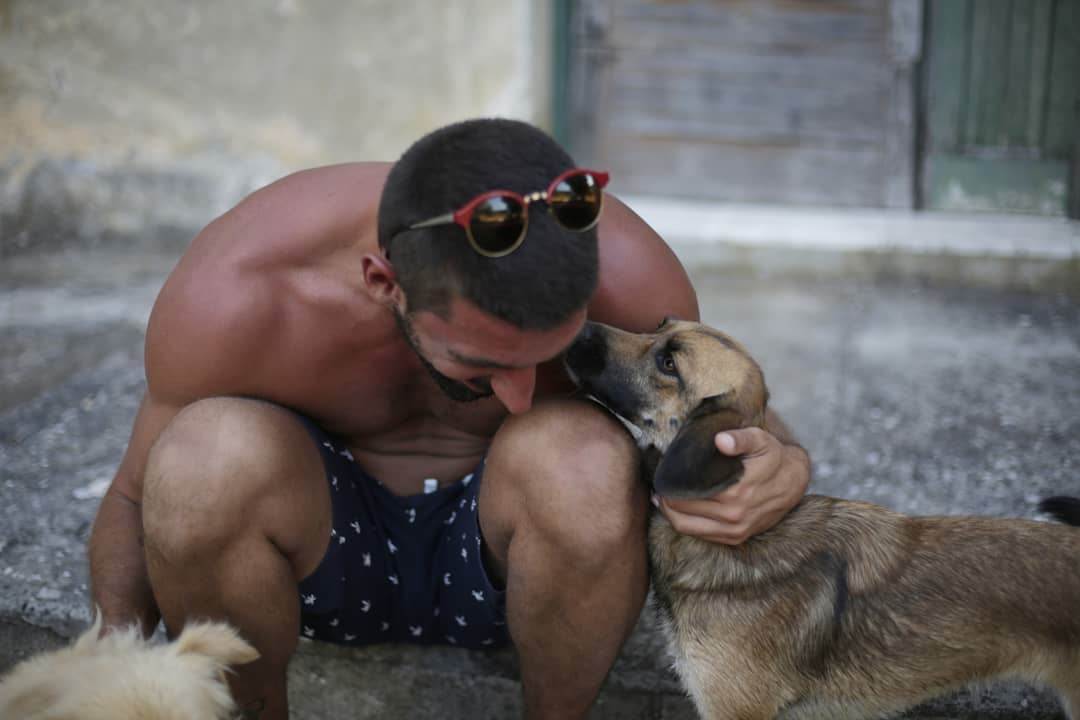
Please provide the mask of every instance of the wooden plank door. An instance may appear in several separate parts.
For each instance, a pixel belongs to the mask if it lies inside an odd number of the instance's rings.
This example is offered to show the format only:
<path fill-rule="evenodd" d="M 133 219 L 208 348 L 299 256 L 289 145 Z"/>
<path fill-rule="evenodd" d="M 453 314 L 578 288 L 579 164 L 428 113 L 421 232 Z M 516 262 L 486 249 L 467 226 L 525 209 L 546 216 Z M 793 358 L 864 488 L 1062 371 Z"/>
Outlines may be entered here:
<path fill-rule="evenodd" d="M 922 191 L 925 208 L 971 211 L 1004 211 L 1052 215 L 1079 214 L 1080 200 L 1077 179 L 1080 144 L 1080 0 L 929 0 L 926 10 L 927 34 L 925 45 L 924 105 L 925 133 Z"/>
<path fill-rule="evenodd" d="M 922 24 L 920 0 L 574 0 L 569 19 L 569 68 L 566 136 L 577 161 L 611 169 L 615 192 L 688 197 L 725 201 L 912 208 L 916 191 L 915 80 Z"/>

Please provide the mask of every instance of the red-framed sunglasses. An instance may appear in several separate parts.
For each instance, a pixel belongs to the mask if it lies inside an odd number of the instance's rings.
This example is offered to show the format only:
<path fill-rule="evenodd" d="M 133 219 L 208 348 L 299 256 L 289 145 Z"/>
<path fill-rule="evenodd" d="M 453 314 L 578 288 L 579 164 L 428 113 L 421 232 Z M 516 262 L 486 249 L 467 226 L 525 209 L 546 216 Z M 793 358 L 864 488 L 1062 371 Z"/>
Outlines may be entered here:
<path fill-rule="evenodd" d="M 489 257 L 500 257 L 515 251 L 524 240 L 528 224 L 528 207 L 532 202 L 545 201 L 551 214 L 560 225 L 569 230 L 580 232 L 591 229 L 598 223 L 603 203 L 603 189 L 609 181 L 609 173 L 577 168 L 559 174 L 545 190 L 524 195 L 508 190 L 492 190 L 475 197 L 458 210 L 410 225 L 409 230 L 455 223 L 464 229 L 470 244 L 477 253 Z"/>

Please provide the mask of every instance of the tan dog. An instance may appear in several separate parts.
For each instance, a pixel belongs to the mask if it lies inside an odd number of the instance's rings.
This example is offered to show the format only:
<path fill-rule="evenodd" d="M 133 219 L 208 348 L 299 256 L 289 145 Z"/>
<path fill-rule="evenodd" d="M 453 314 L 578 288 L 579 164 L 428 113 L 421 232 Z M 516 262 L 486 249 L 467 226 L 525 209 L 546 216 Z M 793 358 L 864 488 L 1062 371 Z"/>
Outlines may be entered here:
<path fill-rule="evenodd" d="M 677 671 L 702 717 L 733 720 L 870 718 L 893 712 L 978 680 L 1013 677 L 1057 689 L 1072 720 L 1080 720 L 1080 529 L 1032 521 L 952 517 L 910 518 L 871 504 L 808 495 L 778 526 L 734 548 L 678 534 L 660 513 L 654 513 L 649 540 L 654 594 Z M 712 437 L 722 430 L 764 425 L 767 394 L 762 371 L 742 346 L 720 332 L 695 323 L 667 321 L 655 333 L 638 335 L 590 323 L 567 353 L 566 363 L 575 381 L 627 423 L 642 449 L 657 493 L 671 497 L 703 497 L 738 481 L 743 464 L 716 451 Z M 1070 524 L 1080 524 L 1080 499 L 1053 498 L 1042 507 Z"/>
<path fill-rule="evenodd" d="M 136 628 L 114 632 L 100 639 L 100 618 L 71 647 L 25 660 L 0 682 L 0 720 L 225 720 L 232 717 L 236 709 L 223 675 L 228 666 L 252 662 L 259 654 L 230 627 L 221 623 L 201 623 L 188 625 L 173 643 L 153 645 L 142 639 Z"/>

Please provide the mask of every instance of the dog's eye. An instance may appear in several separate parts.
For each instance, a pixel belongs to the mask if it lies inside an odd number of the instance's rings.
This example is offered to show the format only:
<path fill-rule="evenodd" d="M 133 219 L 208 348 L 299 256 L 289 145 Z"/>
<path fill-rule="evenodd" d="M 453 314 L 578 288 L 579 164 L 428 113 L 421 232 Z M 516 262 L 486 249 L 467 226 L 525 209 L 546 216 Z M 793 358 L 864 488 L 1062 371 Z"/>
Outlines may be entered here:
<path fill-rule="evenodd" d="M 677 376 L 678 372 L 673 353 L 666 349 L 657 354 L 657 365 L 660 371 L 668 375 Z"/>

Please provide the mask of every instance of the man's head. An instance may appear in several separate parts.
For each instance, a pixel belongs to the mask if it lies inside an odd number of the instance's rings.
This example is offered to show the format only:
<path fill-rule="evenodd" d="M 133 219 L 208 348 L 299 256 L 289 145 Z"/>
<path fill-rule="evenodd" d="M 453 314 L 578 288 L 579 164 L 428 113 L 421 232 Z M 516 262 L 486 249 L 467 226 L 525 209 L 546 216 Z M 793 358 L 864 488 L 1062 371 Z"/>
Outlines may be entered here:
<path fill-rule="evenodd" d="M 538 365 L 556 358 L 573 340 L 585 322 L 585 309 L 576 311 L 563 323 L 548 330 L 524 330 L 480 310 L 474 304 L 454 297 L 445 318 L 428 310 L 407 314 L 395 313 L 400 328 L 422 365 L 445 395 L 458 402 L 467 402 L 494 395 L 512 413 L 524 412 L 531 406 Z"/>
<path fill-rule="evenodd" d="M 476 251 L 462 227 L 451 222 L 416 229 L 415 224 L 453 212 L 476 197 L 493 190 L 506 190 L 525 196 L 548 189 L 554 179 L 575 166 L 571 158 L 551 138 L 530 125 L 510 120 L 474 120 L 446 127 L 422 138 L 403 155 L 386 180 L 379 210 L 379 245 L 388 259 L 385 270 L 401 290 L 393 311 L 404 336 L 444 394 L 463 402 L 495 394 L 512 412 L 526 409 L 531 400 L 536 365 L 555 356 L 568 345 L 584 321 L 585 307 L 596 286 L 599 271 L 596 227 L 581 231 L 567 230 L 552 218 L 543 199 L 529 203 L 527 231 L 521 244 L 508 254 L 493 258 Z"/>
<path fill-rule="evenodd" d="M 424 368 L 439 388 L 451 399 L 458 402 L 470 402 L 492 396 L 493 391 L 488 380 L 474 380 L 470 383 L 465 382 L 451 378 L 437 369 L 431 361 L 426 358 L 421 349 L 420 339 L 411 321 L 403 312 L 395 309 L 394 316 L 399 329 Z"/>
<path fill-rule="evenodd" d="M 392 169 L 384 188 L 379 209 L 379 245 L 390 258 L 411 313 L 426 309 L 446 317 L 452 297 L 462 297 L 481 310 L 524 330 L 548 330 L 564 322 L 572 313 L 584 307 L 595 288 L 598 274 L 598 255 L 595 228 L 582 232 L 568 231 L 549 215 L 544 202 L 534 203 L 528 210 L 528 230 L 520 247 L 503 257 L 486 257 L 473 250 L 462 227 L 452 224 L 410 229 L 412 225 L 454 211 L 485 191 L 508 190 L 524 195 L 547 188 L 554 178 L 575 166 L 568 154 L 545 133 L 527 124 L 509 120 L 485 119 L 454 124 L 429 134 L 410 147 Z"/>

